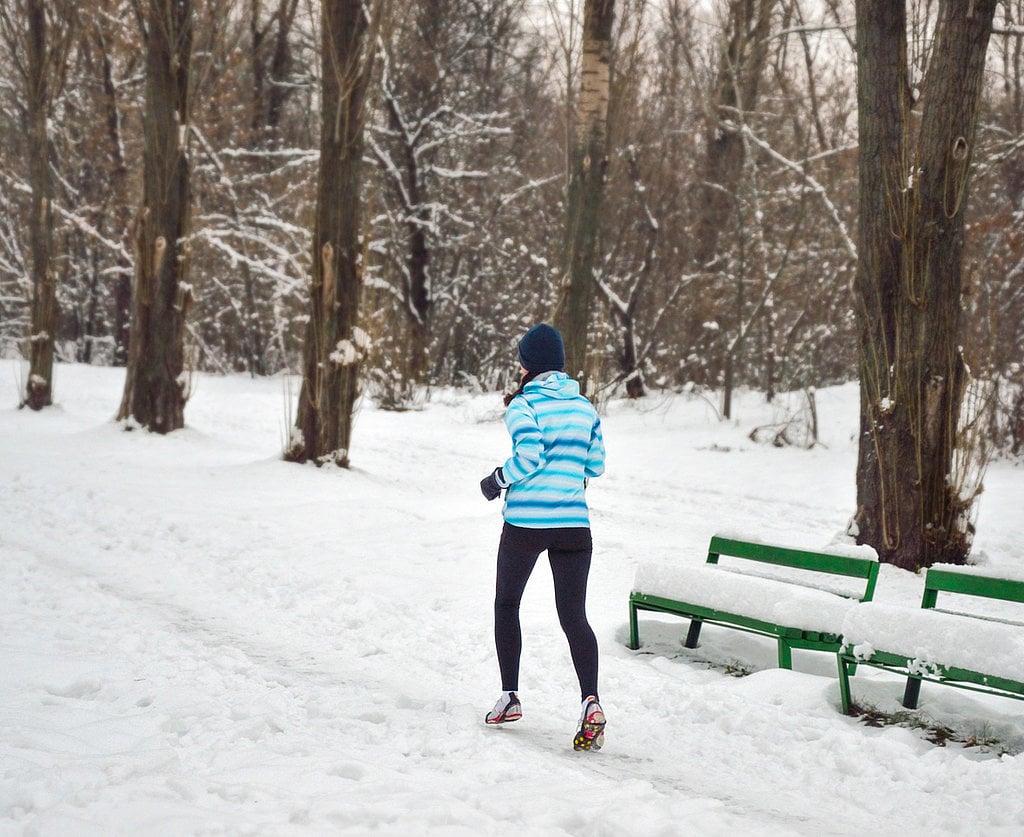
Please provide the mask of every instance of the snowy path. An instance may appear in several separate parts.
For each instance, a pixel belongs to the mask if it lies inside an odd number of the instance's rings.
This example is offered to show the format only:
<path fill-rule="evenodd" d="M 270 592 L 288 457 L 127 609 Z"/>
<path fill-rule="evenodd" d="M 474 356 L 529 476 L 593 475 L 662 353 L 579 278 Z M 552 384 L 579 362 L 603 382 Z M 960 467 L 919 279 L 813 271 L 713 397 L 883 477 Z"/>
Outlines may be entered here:
<path fill-rule="evenodd" d="M 638 559 L 653 554 L 698 563 L 711 531 L 720 527 L 821 546 L 841 528 L 852 504 L 854 389 L 819 394 L 830 447 L 807 452 L 758 448 L 745 441 L 745 429 L 709 422 L 700 404 L 671 398 L 643 411 L 615 403 L 605 421 L 610 473 L 591 488 L 596 548 L 589 610 L 602 647 L 602 697 L 609 716 L 608 746 L 598 754 L 573 753 L 570 741 L 578 705 L 571 665 L 555 616 L 548 569 L 541 562 L 524 599 L 523 721 L 498 730 L 480 721 L 498 692 L 489 613 L 500 511 L 480 498 L 476 482 L 508 447 L 492 398 L 441 398 L 421 413 L 387 414 L 365 407 L 358 419 L 353 472 L 296 467 L 277 461 L 284 410 L 280 382 L 203 378 L 186 414 L 190 428 L 165 438 L 119 432 L 109 421 L 122 384 L 116 370 L 60 367 L 57 408 L 37 416 L 4 407 L 0 416 L 0 834 L 675 834 L 1021 833 L 1024 828 L 1024 756 L 998 755 L 989 748 L 936 747 L 921 732 L 901 727 L 874 729 L 840 715 L 833 659 L 797 651 L 795 672 L 773 670 L 774 646 L 766 640 L 707 626 L 701 650 L 681 649 L 682 623 L 645 618 L 641 653 L 626 650 L 626 600 Z M 921 711 L 942 722 L 1024 751 L 1024 704 L 925 688 Z M 979 525 L 979 545 L 1020 565 L 1024 532 L 1017 516 L 1024 471 L 994 469 Z M 884 567 L 878 599 L 916 603 L 919 580 Z M 856 677 L 853 689 L 890 711 L 900 685 L 872 673 Z M 755 673 L 738 679 L 722 672 L 733 661 Z M 17 367 L 4 361 L 0 371 L 10 381 Z"/>

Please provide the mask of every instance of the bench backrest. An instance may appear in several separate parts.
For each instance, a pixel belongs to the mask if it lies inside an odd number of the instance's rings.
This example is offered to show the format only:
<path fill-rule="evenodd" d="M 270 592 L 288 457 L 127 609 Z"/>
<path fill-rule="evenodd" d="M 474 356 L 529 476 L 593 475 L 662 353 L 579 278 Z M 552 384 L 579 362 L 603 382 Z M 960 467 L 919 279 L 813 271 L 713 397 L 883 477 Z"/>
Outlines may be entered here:
<path fill-rule="evenodd" d="M 873 596 L 879 570 L 878 561 L 873 559 L 815 552 L 792 548 L 740 540 L 716 535 L 710 541 L 707 562 L 717 564 L 720 556 L 724 555 L 781 566 L 854 578 L 860 578 L 866 581 L 863 595 L 859 597 L 861 601 L 870 601 Z"/>
<path fill-rule="evenodd" d="M 933 567 L 927 570 L 921 608 L 936 608 L 938 592 L 947 592 L 1015 602 L 1024 604 L 1024 581 L 958 572 Z"/>

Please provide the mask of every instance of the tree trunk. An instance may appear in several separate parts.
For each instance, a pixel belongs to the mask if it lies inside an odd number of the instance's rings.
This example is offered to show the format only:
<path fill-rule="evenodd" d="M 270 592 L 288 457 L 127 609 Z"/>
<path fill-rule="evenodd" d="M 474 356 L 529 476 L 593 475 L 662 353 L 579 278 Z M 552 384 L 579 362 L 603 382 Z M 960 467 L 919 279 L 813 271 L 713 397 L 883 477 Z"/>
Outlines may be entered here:
<path fill-rule="evenodd" d="M 250 123 L 251 131 L 250 148 L 278 148 L 280 138 L 279 130 L 285 104 L 296 88 L 285 82 L 293 65 L 292 32 L 299 0 L 278 0 L 276 8 L 265 26 L 261 22 L 262 0 L 249 0 L 248 12 L 251 42 L 250 62 L 253 80 Z M 271 37 L 269 61 L 265 54 L 269 49 L 264 45 Z"/>
<path fill-rule="evenodd" d="M 640 168 L 635 148 L 630 147 L 626 156 L 630 175 L 638 201 L 647 221 L 647 240 L 644 258 L 624 306 L 609 297 L 612 318 L 618 321 L 622 329 L 622 350 L 619 357 L 622 380 L 626 383 L 626 395 L 631 399 L 644 397 L 646 388 L 640 364 L 641 360 L 637 349 L 636 312 L 641 295 L 650 278 L 655 259 L 657 242 L 660 228 L 650 208 L 646 195 L 647 191 L 641 179 Z M 603 283 L 597 286 L 603 288 Z"/>
<path fill-rule="evenodd" d="M 887 0 L 857 0 L 858 101 L 860 146 L 859 254 L 854 294 L 858 308 L 861 391 L 861 430 L 857 472 L 858 509 L 855 519 L 859 542 L 873 545 L 882 560 L 913 571 L 938 561 L 962 563 L 971 549 L 964 504 L 951 473 L 966 372 L 960 352 L 964 214 L 985 57 L 997 0 L 943 0 L 939 6 L 935 39 L 925 83 L 919 134 L 911 136 L 905 5 Z"/>
<path fill-rule="evenodd" d="M 50 166 L 47 124 L 52 94 L 48 69 L 48 38 L 45 5 L 42 0 L 28 0 L 26 7 L 27 19 L 27 130 L 31 196 L 29 224 L 32 272 L 32 320 L 29 351 L 30 365 L 24 403 L 36 411 L 52 404 L 52 381 L 58 314 L 55 279 L 51 264 L 51 256 L 54 220 L 52 205 L 54 192 Z"/>
<path fill-rule="evenodd" d="M 636 399 L 644 397 L 645 393 L 644 380 L 639 365 L 636 347 L 636 337 L 634 329 L 634 318 L 631 311 L 629 318 L 623 325 L 623 348 L 620 362 L 626 376 L 625 381 L 627 398 Z"/>
<path fill-rule="evenodd" d="M 107 36 L 108 20 L 106 14 L 99 16 L 95 25 L 99 27 L 95 34 L 100 56 L 104 96 L 105 120 L 107 131 L 108 154 L 111 162 L 110 187 L 112 198 L 108 204 L 118 241 L 125 242 L 126 249 L 130 248 L 129 239 L 130 214 L 128 195 L 128 167 L 124 156 L 122 130 L 122 116 L 118 101 L 118 92 L 114 80 L 112 61 Z M 130 259 L 118 257 L 114 283 L 114 320 L 113 333 L 114 341 L 113 362 L 115 366 L 127 366 L 129 352 L 133 269 Z M 104 6 L 103 13 L 108 11 Z"/>
<path fill-rule="evenodd" d="M 362 156 L 366 95 L 371 73 L 374 36 L 368 26 L 360 0 L 324 0 L 321 13 L 322 49 L 322 119 L 310 317 L 304 346 L 304 372 L 296 424 L 285 458 L 291 461 L 331 462 L 348 468 L 353 412 L 356 399 L 359 369 L 369 342 L 357 324 L 363 257 L 360 241 Z"/>
<path fill-rule="evenodd" d="M 280 125 L 286 102 L 295 89 L 285 82 L 292 65 L 292 32 L 298 0 L 279 0 L 268 21 L 261 21 L 263 4 L 261 0 L 249 0 L 248 11 L 251 42 L 250 47 L 250 65 L 253 87 L 250 100 L 250 131 L 247 145 L 250 150 L 259 151 L 279 148 L 281 138 Z M 265 295 L 250 265 L 250 259 L 244 258 L 239 263 L 243 289 L 241 310 L 243 343 L 246 367 L 251 375 L 264 375 L 268 373 L 268 338 L 261 309 L 266 303 Z M 232 219 L 238 227 L 242 227 L 237 200 L 232 195 L 231 206 Z M 267 174 L 273 164 L 266 156 L 256 155 L 256 164 Z M 243 240 L 242 251 L 248 257 L 249 245 Z"/>
<path fill-rule="evenodd" d="M 764 352 L 765 358 L 764 362 L 765 370 L 765 388 L 766 402 L 772 403 L 776 394 L 775 388 L 777 376 L 776 362 L 779 355 L 777 340 L 776 317 L 773 301 L 766 309 L 765 328 L 765 347 Z"/>
<path fill-rule="evenodd" d="M 425 232 L 420 224 L 411 224 L 410 251 L 408 255 L 409 283 L 409 299 L 406 308 L 408 331 L 407 346 L 408 382 L 421 385 L 428 383 L 432 299 L 429 269 L 429 252 Z"/>
<path fill-rule="evenodd" d="M 146 101 L 143 121 L 144 137 L 143 205 L 136 222 L 135 241 L 136 250 L 129 360 L 119 420 L 128 419 L 154 432 L 166 433 L 184 426 L 184 406 L 188 396 L 184 364 L 184 337 L 187 312 L 193 296 L 187 280 L 190 209 L 190 175 L 188 155 L 190 62 L 192 49 L 192 0 L 149 0 L 146 21 Z"/>
<path fill-rule="evenodd" d="M 262 0 L 249 0 L 248 15 L 251 41 L 250 46 L 250 59 L 252 79 L 250 126 L 251 136 L 250 147 L 259 148 L 264 142 L 266 122 L 266 72 L 263 54 L 263 45 L 268 29 L 261 26 L 261 14 Z"/>
<path fill-rule="evenodd" d="M 406 257 L 407 280 L 405 314 L 407 329 L 407 381 L 416 384 L 426 384 L 429 365 L 430 322 L 432 303 L 430 272 L 430 250 L 426 233 L 430 210 L 425 204 L 426 200 L 419 163 L 418 150 L 414 145 L 407 143 L 403 136 L 403 150 L 405 154 L 405 175 L 407 192 L 409 199 L 407 228 L 408 232 L 408 251 Z M 416 100 L 422 103 L 428 94 L 427 90 L 418 90 Z M 420 113 L 430 112 L 424 107 Z"/>
<path fill-rule="evenodd" d="M 293 63 L 291 32 L 294 22 L 299 0 L 280 0 L 275 18 L 277 24 L 274 40 L 274 48 L 270 65 L 270 86 L 267 103 L 266 125 L 271 146 L 276 148 L 280 144 L 279 129 L 287 101 L 296 89 L 285 81 L 291 72 Z"/>
<path fill-rule="evenodd" d="M 714 98 L 707 114 L 706 147 L 694 234 L 693 260 L 699 271 L 715 261 L 720 233 L 729 228 L 729 220 L 734 211 L 734 191 L 743 171 L 744 151 L 743 140 L 737 128 L 741 119 L 741 112 L 753 110 L 757 103 L 758 91 L 768 54 L 771 14 L 778 0 L 730 0 L 727 38 L 720 60 Z"/>
<path fill-rule="evenodd" d="M 570 155 L 570 174 L 567 199 L 567 219 L 562 264 L 564 285 L 553 318 L 564 339 L 567 372 L 574 377 L 585 377 L 594 265 L 608 158 L 608 112 L 614 0 L 586 0 L 584 10 L 582 68 L 575 134 Z"/>
<path fill-rule="evenodd" d="M 406 253 L 406 296 L 404 308 L 406 328 L 406 381 L 415 384 L 426 384 L 429 367 L 429 349 L 432 300 L 430 273 L 430 250 L 427 233 L 431 210 L 421 169 L 420 152 L 424 139 L 417 130 L 415 138 L 409 135 L 393 93 L 389 91 L 388 98 L 392 126 L 400 138 L 403 159 L 405 190 L 408 202 L 403 208 L 407 215 L 408 249 Z M 408 82 L 415 119 L 423 119 L 438 107 L 440 100 L 436 77 L 428 58 Z M 440 11 L 435 4 L 428 4 L 423 10 L 424 19 L 419 30 L 437 25 Z"/>
<path fill-rule="evenodd" d="M 735 193 L 743 172 L 745 157 L 744 141 L 740 131 L 746 113 L 755 110 L 761 80 L 767 60 L 772 13 L 779 0 L 729 0 L 727 21 L 712 100 L 706 116 L 705 140 L 706 148 L 698 191 L 694 226 L 692 260 L 695 272 L 718 270 L 725 277 L 722 267 L 715 264 L 719 261 L 719 241 L 723 232 L 734 228 L 733 218 L 741 218 Z M 735 336 L 731 341 L 725 334 L 726 355 L 723 359 L 723 418 L 731 418 L 733 385 L 739 371 L 738 354 L 742 349 L 744 322 L 743 284 L 744 272 L 741 268 L 737 273 Z M 746 231 L 740 230 L 736 239 L 742 243 Z"/>

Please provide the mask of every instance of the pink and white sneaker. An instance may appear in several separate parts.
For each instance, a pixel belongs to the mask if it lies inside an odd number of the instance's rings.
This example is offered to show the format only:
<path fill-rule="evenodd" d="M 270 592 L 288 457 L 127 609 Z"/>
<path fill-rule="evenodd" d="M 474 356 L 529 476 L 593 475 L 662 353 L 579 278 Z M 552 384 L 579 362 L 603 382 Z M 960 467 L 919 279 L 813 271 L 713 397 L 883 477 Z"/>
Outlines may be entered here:
<path fill-rule="evenodd" d="M 503 692 L 493 708 L 485 717 L 485 724 L 494 725 L 517 721 L 522 718 L 522 707 L 516 692 Z"/>

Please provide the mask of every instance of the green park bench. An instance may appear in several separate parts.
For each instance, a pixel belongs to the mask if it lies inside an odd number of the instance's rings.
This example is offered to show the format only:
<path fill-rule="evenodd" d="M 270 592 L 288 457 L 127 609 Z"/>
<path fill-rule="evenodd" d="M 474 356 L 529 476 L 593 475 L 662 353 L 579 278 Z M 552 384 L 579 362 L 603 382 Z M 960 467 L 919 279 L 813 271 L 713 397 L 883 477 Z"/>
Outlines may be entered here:
<path fill-rule="evenodd" d="M 779 668 L 792 669 L 792 648 L 837 652 L 841 645 L 841 626 L 848 609 L 872 598 L 879 566 L 873 551 L 866 547 L 838 547 L 832 552 L 816 552 L 717 535 L 711 538 L 706 562 L 695 567 L 641 562 L 629 600 L 630 649 L 639 649 L 638 610 L 672 614 L 691 620 L 684 646 L 696 649 L 703 623 L 712 623 L 777 639 Z M 848 580 L 842 590 L 834 583 L 837 576 L 856 580 L 852 590 Z"/>
<path fill-rule="evenodd" d="M 873 603 L 864 605 L 850 614 L 843 626 L 844 645 L 837 653 L 842 711 L 848 715 L 851 709 L 850 677 L 859 663 L 899 674 L 907 678 L 902 704 L 906 709 L 917 709 L 922 680 L 969 690 L 1024 700 L 1024 623 L 986 614 L 968 613 L 937 608 L 939 593 L 959 594 L 985 600 L 991 605 L 997 600 L 1024 604 L 1024 581 L 994 577 L 962 569 L 932 568 L 928 570 L 920 609 Z"/>

